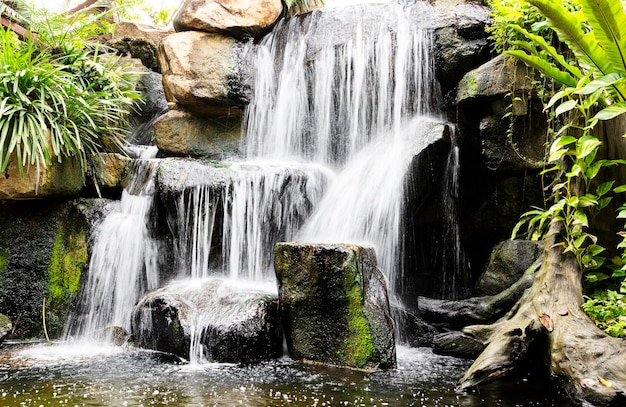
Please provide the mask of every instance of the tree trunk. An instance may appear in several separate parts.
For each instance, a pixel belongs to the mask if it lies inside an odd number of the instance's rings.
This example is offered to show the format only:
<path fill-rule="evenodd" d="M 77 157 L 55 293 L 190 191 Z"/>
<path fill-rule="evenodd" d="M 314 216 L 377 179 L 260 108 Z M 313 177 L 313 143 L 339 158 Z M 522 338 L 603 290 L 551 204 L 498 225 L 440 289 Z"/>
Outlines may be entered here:
<path fill-rule="evenodd" d="M 570 253 L 564 253 L 561 235 L 562 223 L 552 222 L 544 248 L 543 263 L 531 286 L 524 294 L 514 309 L 499 321 L 491 325 L 476 325 L 466 327 L 463 332 L 481 341 L 487 346 L 461 380 L 459 385 L 460 389 L 470 388 L 531 366 L 542 366 L 552 379 L 556 380 L 570 396 L 605 405 L 626 400 L 626 341 L 608 336 L 596 326 L 581 309 L 583 301 L 581 272 L 575 257 Z"/>

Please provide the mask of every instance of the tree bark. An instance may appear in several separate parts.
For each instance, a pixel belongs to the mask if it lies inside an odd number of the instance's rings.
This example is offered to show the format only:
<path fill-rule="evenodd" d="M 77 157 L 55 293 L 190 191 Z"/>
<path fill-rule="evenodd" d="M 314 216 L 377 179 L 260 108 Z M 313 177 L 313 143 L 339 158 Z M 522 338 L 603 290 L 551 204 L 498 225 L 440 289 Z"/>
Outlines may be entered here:
<path fill-rule="evenodd" d="M 520 279 L 505 290 L 498 294 L 489 296 L 473 297 L 461 300 L 444 300 L 418 296 L 418 309 L 421 317 L 430 322 L 445 323 L 457 329 L 470 324 L 483 324 L 496 321 L 510 310 L 514 304 L 518 302 L 525 291 L 531 286 L 536 272 L 541 264 L 540 259 L 533 263 Z"/>
<path fill-rule="evenodd" d="M 491 325 L 477 325 L 465 327 L 464 333 L 482 341 L 487 346 L 459 382 L 459 389 L 466 389 L 500 378 L 531 364 L 544 366 L 546 371 L 572 398 L 579 398 L 603 405 L 625 401 L 626 383 L 626 341 L 608 336 L 596 326 L 580 308 L 583 302 L 581 269 L 572 253 L 564 253 L 561 236 L 562 224 L 553 221 L 545 243 L 543 262 L 531 286 L 524 294 L 514 309 L 499 321 Z"/>

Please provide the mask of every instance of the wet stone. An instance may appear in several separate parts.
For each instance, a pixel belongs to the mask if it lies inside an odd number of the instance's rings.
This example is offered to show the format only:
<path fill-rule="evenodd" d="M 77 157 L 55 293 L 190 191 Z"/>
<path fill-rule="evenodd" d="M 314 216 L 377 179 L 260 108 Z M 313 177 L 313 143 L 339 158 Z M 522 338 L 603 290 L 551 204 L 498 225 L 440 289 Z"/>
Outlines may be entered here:
<path fill-rule="evenodd" d="M 278 301 L 275 293 L 256 282 L 248 282 L 216 277 L 206 279 L 178 281 L 147 293 L 140 300 L 133 313 L 132 326 L 132 335 L 136 343 L 144 348 L 170 353 L 197 363 L 204 360 L 226 363 L 247 363 L 276 358 L 282 354 L 282 335 L 278 312 Z"/>
<path fill-rule="evenodd" d="M 275 269 L 279 284 L 279 293 L 285 336 L 290 356 L 295 359 L 363 369 L 392 368 L 396 367 L 396 353 L 392 319 L 383 275 L 376 266 L 376 258 L 373 248 L 346 244 L 335 244 L 278 243 L 275 252 Z"/>

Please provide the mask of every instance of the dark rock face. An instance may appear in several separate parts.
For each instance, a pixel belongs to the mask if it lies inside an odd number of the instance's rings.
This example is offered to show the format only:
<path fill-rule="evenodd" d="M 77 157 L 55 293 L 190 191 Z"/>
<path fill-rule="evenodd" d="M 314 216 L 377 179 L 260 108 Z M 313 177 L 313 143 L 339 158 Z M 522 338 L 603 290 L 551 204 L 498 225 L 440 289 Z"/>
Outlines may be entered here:
<path fill-rule="evenodd" d="M 460 218 L 462 244 L 468 254 L 468 262 L 471 266 L 474 282 L 478 276 L 495 244 L 508 238 L 520 215 L 533 206 L 543 206 L 543 186 L 540 173 L 544 157 L 547 134 L 547 123 L 540 100 L 532 97 L 531 84 L 536 74 L 514 60 L 502 56 L 493 59 L 465 75 L 460 82 L 456 94 L 454 111 L 450 112 L 457 121 L 457 135 L 461 150 L 461 169 L 459 199 L 462 203 Z"/>
<path fill-rule="evenodd" d="M 475 295 L 495 295 L 503 291 L 520 279 L 526 270 L 542 256 L 543 252 L 543 242 L 517 240 L 509 241 L 498 244 L 494 249 L 484 270 L 476 283 L 474 291 Z"/>
<path fill-rule="evenodd" d="M 162 83 L 162 76 L 158 73 L 150 72 L 142 75 L 139 81 L 138 88 L 141 92 L 144 99 L 132 114 L 131 119 L 132 124 L 128 141 L 133 144 L 149 145 L 152 144 L 155 137 L 155 121 L 168 110 L 168 105 Z"/>
<path fill-rule="evenodd" d="M 157 49 L 154 45 L 147 40 L 141 39 L 124 38 L 111 44 L 112 47 L 121 55 L 126 56 L 130 56 L 141 60 L 142 64 L 150 70 L 158 73 L 161 69 L 159 63 Z"/>
<path fill-rule="evenodd" d="M 145 348 L 171 353 L 186 359 L 204 358 L 216 362 L 249 363 L 279 357 L 282 352 L 282 335 L 276 295 L 252 286 L 249 282 L 247 287 L 238 287 L 234 281 L 220 278 L 210 278 L 201 280 L 179 281 L 145 294 L 140 300 L 134 311 L 132 323 L 132 336 L 137 344 Z"/>
<path fill-rule="evenodd" d="M 425 321 L 417 314 L 408 310 L 391 306 L 396 324 L 400 327 L 398 342 L 410 345 L 412 347 L 432 347 L 433 339 L 438 332 L 437 328 Z"/>
<path fill-rule="evenodd" d="M 48 335 L 53 339 L 61 334 L 66 319 L 77 297 L 83 272 L 87 268 L 88 260 L 87 246 L 91 232 L 91 226 L 99 217 L 100 200 L 78 200 L 74 201 L 31 201 L 18 203 L 5 203 L 0 206 L 0 311 L 13 321 L 10 338 L 22 339 L 36 337 L 43 337 L 42 317 L 41 312 L 44 298 L 46 302 L 46 319 Z"/>
<path fill-rule="evenodd" d="M 437 0 L 434 5 L 438 15 L 435 31 L 436 39 L 436 57 L 437 75 L 444 93 L 454 88 L 464 74 L 489 59 L 490 50 L 485 28 L 489 21 L 489 8 L 476 2 L 465 1 Z"/>
<path fill-rule="evenodd" d="M 396 364 L 393 324 L 383 276 L 376 267 L 374 249 L 345 244 L 339 245 L 319 245 L 295 243 L 278 243 L 275 252 L 275 269 L 279 283 L 279 293 L 286 340 L 291 358 L 358 368 L 393 368 Z"/>

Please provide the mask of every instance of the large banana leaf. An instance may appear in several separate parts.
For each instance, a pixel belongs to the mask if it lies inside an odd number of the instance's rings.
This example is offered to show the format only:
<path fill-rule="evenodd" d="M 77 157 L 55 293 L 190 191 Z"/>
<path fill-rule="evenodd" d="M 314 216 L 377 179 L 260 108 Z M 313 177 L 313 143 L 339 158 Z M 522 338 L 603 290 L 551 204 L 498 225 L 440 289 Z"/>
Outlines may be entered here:
<path fill-rule="evenodd" d="M 573 52 L 582 68 L 597 78 L 616 72 L 622 72 L 624 68 L 620 54 L 625 48 L 611 39 L 623 41 L 626 29 L 626 25 L 618 26 L 625 23 L 624 11 L 621 1 L 609 0 L 578 0 L 574 1 L 583 9 L 575 12 L 570 11 L 561 0 L 527 0 L 536 7 L 546 16 L 550 25 L 558 35 L 560 40 L 566 43 Z M 606 89 L 616 101 L 626 100 L 626 85 L 618 83 Z M 584 29 L 587 25 L 593 29 L 591 31 Z M 611 49 L 608 53 L 604 46 Z M 616 16 L 608 16 L 609 12 Z"/>
<path fill-rule="evenodd" d="M 593 31 L 587 32 L 583 29 L 585 18 L 584 14 L 580 11 L 573 13 L 564 6 L 561 0 L 527 0 L 533 5 L 539 9 L 543 15 L 547 18 L 550 25 L 555 31 L 561 41 L 565 42 L 575 55 L 578 60 L 580 65 L 586 70 L 591 72 L 596 76 L 603 76 L 610 73 L 615 72 L 615 68 L 601 47 Z"/>
<path fill-rule="evenodd" d="M 512 56 L 520 60 L 529 66 L 537 70 L 547 77 L 567 86 L 574 87 L 577 85 L 577 80 L 572 77 L 568 72 L 562 71 L 555 66 L 555 65 L 540 57 L 535 55 L 531 55 L 521 50 L 510 50 L 503 53 Z"/>
<path fill-rule="evenodd" d="M 622 73 L 626 74 L 626 13 L 621 1 L 609 0 L 578 0 L 581 6 L 587 22 L 592 29 L 595 37 L 615 68 L 614 72 Z M 624 85 L 617 85 L 618 92 L 621 96 L 620 100 L 625 100 L 626 88 Z"/>

